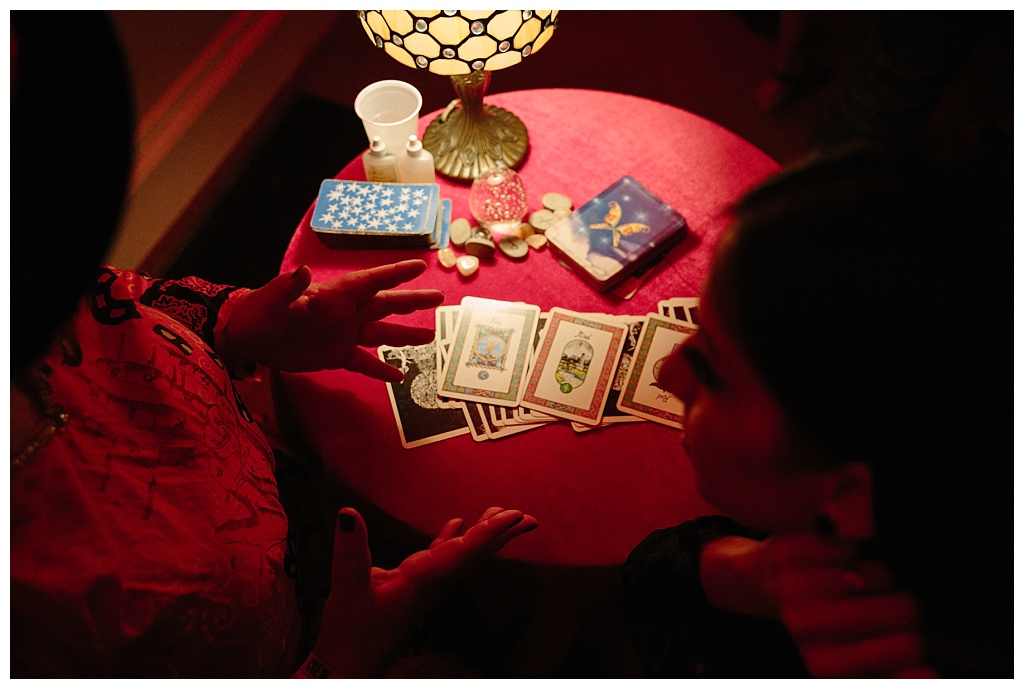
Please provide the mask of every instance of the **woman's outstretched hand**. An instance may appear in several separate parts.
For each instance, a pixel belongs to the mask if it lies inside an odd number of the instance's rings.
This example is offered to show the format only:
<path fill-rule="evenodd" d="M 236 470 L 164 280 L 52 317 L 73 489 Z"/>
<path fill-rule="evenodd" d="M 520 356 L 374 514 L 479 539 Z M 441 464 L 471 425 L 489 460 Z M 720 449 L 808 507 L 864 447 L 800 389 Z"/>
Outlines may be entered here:
<path fill-rule="evenodd" d="M 446 523 L 428 549 L 411 554 L 396 569 L 386 570 L 371 566 L 365 522 L 355 509 L 345 508 L 338 512 L 332 569 L 332 588 L 325 606 L 319 636 L 313 652 L 299 670 L 296 677 L 380 677 L 395 659 L 421 620 L 447 587 L 477 564 L 496 553 L 511 540 L 537 527 L 536 519 L 519 511 L 492 507 L 483 513 L 476 523 L 464 529 L 463 519 L 453 519 Z"/>
<path fill-rule="evenodd" d="M 241 362 L 260 364 L 276 371 L 303 372 L 331 369 L 345 369 L 390 382 L 402 380 L 401 372 L 379 360 L 370 349 L 382 345 L 401 346 L 427 344 L 434 338 L 433 329 L 383 322 L 387 317 L 433 308 L 444 302 L 443 292 L 431 289 L 403 290 L 393 289 L 422 274 L 427 265 L 421 260 L 409 260 L 350 273 L 328 283 L 312 283 L 310 268 L 302 266 L 290 274 L 278 276 L 262 287 L 243 294 L 233 308 L 224 332 L 224 354 Z"/>

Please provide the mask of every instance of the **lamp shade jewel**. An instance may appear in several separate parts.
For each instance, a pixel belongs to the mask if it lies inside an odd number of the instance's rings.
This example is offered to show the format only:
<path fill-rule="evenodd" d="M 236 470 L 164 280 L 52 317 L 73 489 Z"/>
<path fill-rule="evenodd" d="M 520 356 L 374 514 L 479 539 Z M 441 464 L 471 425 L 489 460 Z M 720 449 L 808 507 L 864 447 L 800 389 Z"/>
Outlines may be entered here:
<path fill-rule="evenodd" d="M 550 38 L 557 24 L 558 10 L 359 10 L 358 15 L 364 29 L 372 42 L 402 64 L 450 77 L 458 97 L 427 127 L 422 144 L 433 154 L 437 171 L 453 178 L 471 180 L 489 168 L 503 165 L 512 168 L 521 161 L 529 145 L 525 125 L 509 111 L 482 103 L 491 72 L 513 66 L 542 48 Z"/>

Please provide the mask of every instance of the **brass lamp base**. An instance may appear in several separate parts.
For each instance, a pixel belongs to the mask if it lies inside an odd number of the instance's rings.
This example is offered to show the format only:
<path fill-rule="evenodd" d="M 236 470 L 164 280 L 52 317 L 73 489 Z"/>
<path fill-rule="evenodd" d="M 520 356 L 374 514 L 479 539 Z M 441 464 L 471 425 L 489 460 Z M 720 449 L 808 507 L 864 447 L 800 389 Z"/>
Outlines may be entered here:
<path fill-rule="evenodd" d="M 430 123 L 424 133 L 423 145 L 434 157 L 435 169 L 443 175 L 459 180 L 473 180 L 491 167 L 502 166 L 513 168 L 521 162 L 529 145 L 527 130 L 521 120 L 512 113 L 499 107 L 483 104 L 483 96 L 490 79 L 490 72 L 477 71 L 466 75 L 451 76 L 453 86 L 460 97 L 452 102 L 445 111 Z"/>

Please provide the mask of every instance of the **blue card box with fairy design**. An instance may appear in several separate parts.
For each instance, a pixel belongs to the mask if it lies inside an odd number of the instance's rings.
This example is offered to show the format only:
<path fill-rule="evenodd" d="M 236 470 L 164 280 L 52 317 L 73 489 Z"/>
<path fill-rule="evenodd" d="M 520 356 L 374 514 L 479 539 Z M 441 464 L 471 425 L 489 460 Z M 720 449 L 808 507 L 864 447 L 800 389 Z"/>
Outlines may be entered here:
<path fill-rule="evenodd" d="M 682 215 L 631 176 L 624 176 L 546 232 L 547 237 L 553 250 L 590 285 L 600 292 L 608 291 L 630 276 L 654 263 L 671 247 L 686 235 L 688 225 Z"/>

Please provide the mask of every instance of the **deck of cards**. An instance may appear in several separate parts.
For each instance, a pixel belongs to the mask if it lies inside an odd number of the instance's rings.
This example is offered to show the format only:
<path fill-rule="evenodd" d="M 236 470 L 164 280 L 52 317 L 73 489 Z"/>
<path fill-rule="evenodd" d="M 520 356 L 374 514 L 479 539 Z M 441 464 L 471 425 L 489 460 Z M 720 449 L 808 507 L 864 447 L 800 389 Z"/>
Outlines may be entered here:
<path fill-rule="evenodd" d="M 439 306 L 435 313 L 436 336 L 433 343 L 420 346 L 378 348 L 378 358 L 401 369 L 406 375 L 402 383 L 386 384 L 403 447 L 410 448 L 469 433 L 477 441 L 493 440 L 553 423 L 568 422 L 579 433 L 616 423 L 652 421 L 681 429 L 682 402 L 659 386 L 657 375 L 663 360 L 697 329 L 697 298 L 668 299 L 659 303 L 659 314 L 618 316 L 575 312 L 556 307 L 545 313 L 532 304 L 466 297 L 459 306 Z"/>
<path fill-rule="evenodd" d="M 622 287 L 627 280 L 634 284 L 625 286 L 625 294 L 631 294 L 640 283 L 634 278 L 655 264 L 673 246 L 687 235 L 687 222 L 680 213 L 634 178 L 626 175 L 546 231 L 545 235 L 553 251 L 588 284 L 600 293 Z"/>
<path fill-rule="evenodd" d="M 406 184 L 328 179 L 322 181 L 310 221 L 311 228 L 328 247 L 353 249 L 364 248 L 429 248 L 438 249 L 447 246 L 451 215 L 451 199 L 441 199 L 439 184 Z"/>

